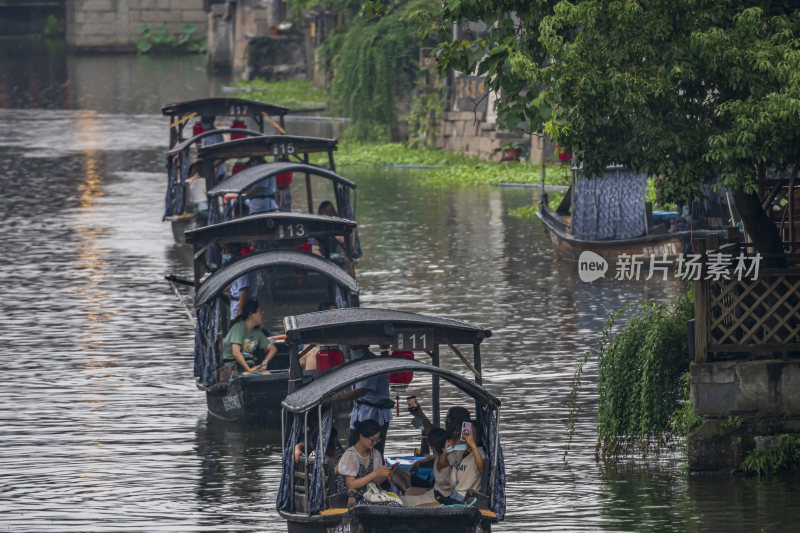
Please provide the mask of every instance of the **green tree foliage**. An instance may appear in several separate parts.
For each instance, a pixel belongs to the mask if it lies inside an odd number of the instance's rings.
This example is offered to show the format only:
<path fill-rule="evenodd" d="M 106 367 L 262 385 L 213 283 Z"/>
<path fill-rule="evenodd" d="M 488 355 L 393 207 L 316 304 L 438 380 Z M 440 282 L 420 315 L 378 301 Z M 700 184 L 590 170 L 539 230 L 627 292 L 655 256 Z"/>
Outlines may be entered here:
<path fill-rule="evenodd" d="M 334 74 L 331 84 L 331 110 L 348 117 L 353 121 L 351 136 L 360 139 L 374 138 L 376 134 L 380 137 L 398 138 L 399 104 L 402 99 L 408 100 L 418 72 L 417 57 L 418 41 L 414 33 L 414 26 L 406 18 L 408 6 L 398 4 L 390 7 L 384 17 L 370 19 L 361 13 L 351 21 L 345 33 L 326 40 L 322 50 L 331 60 L 331 67 Z"/>
<path fill-rule="evenodd" d="M 673 433 L 675 413 L 682 407 L 683 390 L 682 377 L 688 370 L 690 363 L 687 344 L 687 321 L 693 315 L 693 299 L 691 295 L 677 297 L 670 305 L 646 303 L 615 333 L 614 324 L 634 308 L 631 304 L 613 313 L 603 329 L 597 346 L 587 354 L 576 372 L 573 384 L 573 401 L 570 416 L 570 440 L 574 432 L 577 396 L 584 365 L 592 358 L 596 358 L 599 366 L 598 383 L 598 436 L 597 453 L 602 456 L 615 456 L 666 444 Z"/>
<path fill-rule="evenodd" d="M 418 72 L 419 28 L 431 28 L 434 13 L 438 13 L 437 4 L 424 0 L 391 0 L 387 2 L 365 2 L 363 7 L 359 1 L 345 0 L 326 1 L 320 0 L 291 0 L 293 16 L 299 19 L 301 13 L 323 8 L 329 9 L 346 20 L 327 36 L 319 49 L 322 67 L 332 76 L 330 89 L 331 111 L 350 118 L 352 123 L 347 136 L 359 140 L 398 140 L 401 108 L 410 101 Z"/>
<path fill-rule="evenodd" d="M 332 110 L 350 118 L 357 133 L 354 137 L 365 139 L 375 134 L 375 125 L 386 126 L 392 138 L 398 138 L 398 100 L 409 95 L 417 68 L 415 43 L 409 24 L 401 19 L 401 10 L 396 10 L 383 17 L 371 21 L 361 15 L 354 19 L 346 32 L 337 38 L 326 40 L 324 47 L 332 58 L 332 66 L 335 73 L 331 85 Z"/>
<path fill-rule="evenodd" d="M 502 91 L 497 114 L 510 128 L 526 119 L 546 125 L 546 130 L 558 142 L 576 152 L 589 173 L 600 175 L 606 165 L 617 162 L 666 179 L 659 182 L 666 201 L 681 201 L 698 192 L 701 185 L 719 179 L 732 190 L 748 231 L 762 249 L 774 252 L 778 232 L 761 226 L 770 225 L 753 194 L 757 176 L 771 167 L 796 171 L 800 148 L 800 5 L 786 0 L 651 0 L 459 0 L 446 2 L 438 26 L 440 71 L 450 68 L 485 75 L 491 89 Z M 451 24 L 462 20 L 482 21 L 491 29 L 485 34 L 452 41 Z"/>

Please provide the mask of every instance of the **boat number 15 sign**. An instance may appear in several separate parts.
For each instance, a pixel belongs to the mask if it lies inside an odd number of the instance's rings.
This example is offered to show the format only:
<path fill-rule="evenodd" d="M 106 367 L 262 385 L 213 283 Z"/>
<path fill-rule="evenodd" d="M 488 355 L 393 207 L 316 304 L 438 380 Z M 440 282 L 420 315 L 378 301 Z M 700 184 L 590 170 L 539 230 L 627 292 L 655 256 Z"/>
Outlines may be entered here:
<path fill-rule="evenodd" d="M 273 155 L 277 156 L 282 155 L 287 155 L 294 154 L 296 151 L 295 147 L 293 143 L 288 143 L 286 144 L 275 144 L 273 147 Z"/>
<path fill-rule="evenodd" d="M 392 348 L 399 351 L 421 351 L 433 349 L 433 330 L 399 330 L 395 332 L 394 341 Z"/>

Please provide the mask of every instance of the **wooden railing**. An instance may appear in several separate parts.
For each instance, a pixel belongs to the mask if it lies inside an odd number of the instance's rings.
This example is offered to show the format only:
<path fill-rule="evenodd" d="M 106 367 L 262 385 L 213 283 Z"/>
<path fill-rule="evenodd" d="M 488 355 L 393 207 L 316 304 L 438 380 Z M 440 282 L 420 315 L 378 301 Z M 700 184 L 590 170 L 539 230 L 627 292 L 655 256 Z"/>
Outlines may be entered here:
<path fill-rule="evenodd" d="M 788 265 L 782 268 L 765 268 L 766 258 L 761 258 L 762 267 L 755 278 L 736 275 L 732 270 L 717 279 L 699 279 L 694 281 L 695 297 L 694 348 L 696 362 L 702 363 L 717 359 L 745 359 L 769 355 L 784 356 L 791 352 L 800 351 L 800 257 L 787 255 L 782 257 Z M 745 243 L 734 242 L 720 247 L 712 248 L 715 243 L 711 242 L 694 241 L 693 246 L 696 253 L 704 253 L 704 278 L 708 277 L 706 268 L 716 253 L 729 254 L 735 258 L 742 252 L 751 258 L 755 255 Z"/>

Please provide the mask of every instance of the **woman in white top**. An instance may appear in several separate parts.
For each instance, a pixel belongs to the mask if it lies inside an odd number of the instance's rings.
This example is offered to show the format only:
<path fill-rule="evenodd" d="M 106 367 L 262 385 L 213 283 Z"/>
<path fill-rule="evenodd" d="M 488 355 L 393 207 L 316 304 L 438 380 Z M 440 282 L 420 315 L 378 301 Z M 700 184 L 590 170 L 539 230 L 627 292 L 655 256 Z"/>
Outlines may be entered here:
<path fill-rule="evenodd" d="M 375 449 L 381 437 L 381 426 L 374 420 L 357 421 L 355 427 L 358 437 L 356 443 L 345 451 L 338 464 L 337 491 L 355 490 L 357 500 L 361 501 L 369 483 L 372 482 L 378 485 L 391 476 L 392 467 L 384 465 L 383 457 L 380 451 Z"/>

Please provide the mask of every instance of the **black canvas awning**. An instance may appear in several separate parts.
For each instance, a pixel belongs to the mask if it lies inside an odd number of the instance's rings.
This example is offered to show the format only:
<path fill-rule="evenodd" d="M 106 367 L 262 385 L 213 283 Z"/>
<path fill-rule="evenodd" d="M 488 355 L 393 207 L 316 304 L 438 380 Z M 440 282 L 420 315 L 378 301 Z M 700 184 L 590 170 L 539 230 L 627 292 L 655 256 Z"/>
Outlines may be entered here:
<path fill-rule="evenodd" d="M 392 310 L 360 307 L 358 308 L 338 309 L 285 317 L 283 322 L 287 340 L 300 343 L 312 342 L 329 342 L 333 344 L 392 344 L 398 331 L 424 332 L 432 336 L 427 340 L 431 344 L 470 344 L 479 343 L 492 335 L 491 331 L 475 324 L 457 320 L 423 315 Z"/>
<path fill-rule="evenodd" d="M 273 116 L 282 116 L 288 114 L 290 110 L 286 107 L 257 101 L 239 98 L 213 97 L 169 104 L 162 106 L 162 115 L 177 117 L 194 112 L 199 116 L 256 116 L 263 112 Z"/>
<path fill-rule="evenodd" d="M 208 277 L 198 289 L 195 300 L 196 308 L 204 305 L 223 291 L 227 286 L 240 277 L 250 272 L 271 267 L 287 266 L 316 272 L 331 280 L 351 293 L 358 293 L 359 289 L 358 284 L 350 275 L 330 260 L 305 252 L 286 250 L 251 254 L 240 260 L 225 266 Z"/>
<path fill-rule="evenodd" d="M 296 212 L 271 212 L 257 214 L 198 228 L 185 232 L 186 243 L 202 246 L 214 241 L 227 242 L 234 242 L 256 240 L 276 240 L 292 238 L 299 238 L 320 237 L 330 235 L 347 235 L 357 226 L 356 222 L 343 218 Z M 302 227 L 302 236 L 297 233 L 298 227 Z"/>
<path fill-rule="evenodd" d="M 362 380 L 378 375 L 400 372 L 426 373 L 435 375 L 449 382 L 482 403 L 498 407 L 502 402 L 480 385 L 452 371 L 417 361 L 399 357 L 384 356 L 376 358 L 351 362 L 338 367 L 287 396 L 281 404 L 285 409 L 294 413 L 304 412 L 323 402 L 338 392 Z"/>

